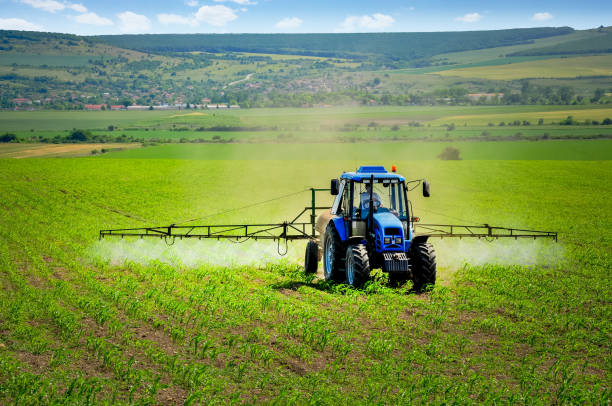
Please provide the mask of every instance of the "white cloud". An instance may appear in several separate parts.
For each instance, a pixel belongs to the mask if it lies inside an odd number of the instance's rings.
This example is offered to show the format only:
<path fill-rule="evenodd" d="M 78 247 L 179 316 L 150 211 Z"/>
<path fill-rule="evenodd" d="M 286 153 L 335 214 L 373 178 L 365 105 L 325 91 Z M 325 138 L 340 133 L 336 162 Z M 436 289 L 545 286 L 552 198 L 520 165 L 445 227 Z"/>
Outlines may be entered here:
<path fill-rule="evenodd" d="M 161 24 L 168 25 L 189 25 L 194 26 L 198 25 L 197 21 L 193 18 L 183 16 L 174 14 L 169 14 L 163 13 L 157 15 L 157 19 Z"/>
<path fill-rule="evenodd" d="M 367 30 L 376 31 L 384 30 L 386 28 L 390 27 L 395 21 L 393 17 L 379 13 L 372 14 L 374 15 L 352 16 L 347 17 L 341 25 L 336 31 L 343 32 L 350 32 Z"/>
<path fill-rule="evenodd" d="M 120 22 L 120 31 L 124 33 L 141 33 L 146 32 L 150 30 L 152 26 L 151 22 L 146 16 L 137 14 L 130 11 L 125 11 L 125 12 L 117 14 Z"/>
<path fill-rule="evenodd" d="M 198 21 L 204 22 L 210 25 L 219 27 L 224 26 L 228 23 L 234 20 L 238 17 L 231 8 L 225 6 L 219 5 L 214 6 L 203 6 L 196 12 L 195 16 Z"/>
<path fill-rule="evenodd" d="M 20 0 L 21 3 L 29 5 L 35 8 L 44 10 L 50 12 L 54 13 L 54 12 L 63 10 L 67 7 L 65 5 L 57 1 L 53 0 Z"/>
<path fill-rule="evenodd" d="M 72 4 L 68 6 L 71 9 L 80 13 L 87 13 L 88 9 L 82 4 Z"/>
<path fill-rule="evenodd" d="M 480 21 L 483 17 L 483 16 L 476 12 L 472 13 L 470 13 L 463 15 L 465 16 L 455 18 L 455 21 L 458 21 L 467 23 L 471 23 Z"/>
<path fill-rule="evenodd" d="M 537 12 L 539 13 L 535 13 L 532 17 L 532 20 L 539 21 L 545 21 L 549 20 L 553 18 L 553 15 L 547 12 Z"/>
<path fill-rule="evenodd" d="M 0 18 L 0 29 L 5 30 L 10 30 L 31 31 L 45 31 L 42 27 L 38 25 L 19 18 Z"/>
<path fill-rule="evenodd" d="M 82 24 L 86 24 L 98 26 L 109 26 L 114 24 L 110 19 L 99 16 L 95 12 L 91 12 L 72 17 L 75 21 Z"/>
<path fill-rule="evenodd" d="M 19 0 L 21 3 L 29 5 L 35 8 L 44 10 L 53 13 L 67 9 L 70 9 L 80 13 L 85 13 L 89 10 L 82 4 L 78 3 L 71 4 L 73 3 L 60 2 L 55 0 Z"/>
<path fill-rule="evenodd" d="M 291 29 L 299 27 L 303 22 L 300 18 L 296 17 L 290 17 L 282 19 L 274 25 L 278 28 L 285 29 Z"/>
<path fill-rule="evenodd" d="M 199 4 L 197 0 L 190 0 L 186 2 L 186 5 L 190 7 L 198 7 Z"/>
<path fill-rule="evenodd" d="M 216 2 L 231 2 L 242 5 L 256 5 L 257 3 L 257 2 L 249 0 L 213 0 Z"/>

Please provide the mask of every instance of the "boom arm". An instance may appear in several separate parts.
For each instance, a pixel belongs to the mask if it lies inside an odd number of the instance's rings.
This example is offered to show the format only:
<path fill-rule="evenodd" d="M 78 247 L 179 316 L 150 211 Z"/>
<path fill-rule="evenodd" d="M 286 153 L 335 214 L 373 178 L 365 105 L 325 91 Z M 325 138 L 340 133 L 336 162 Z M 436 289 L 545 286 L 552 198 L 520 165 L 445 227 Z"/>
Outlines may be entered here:
<path fill-rule="evenodd" d="M 178 225 L 172 224 L 168 226 L 114 229 L 100 230 L 99 235 L 101 239 L 109 236 L 151 238 L 158 238 L 173 241 L 177 238 L 216 239 L 226 239 L 238 241 L 244 241 L 249 239 L 260 240 L 294 240 L 317 239 L 315 228 L 317 210 L 327 210 L 331 207 L 316 207 L 316 192 L 330 190 L 311 188 L 312 198 L 311 206 L 305 207 L 292 221 L 280 223 L 260 224 L 206 225 Z M 557 242 L 557 232 L 519 229 L 485 225 L 454 225 L 432 224 L 413 224 L 415 236 L 423 236 L 445 238 L 535 238 L 550 238 Z M 298 218 L 310 211 L 310 222 L 297 222 Z M 373 198 L 372 190 L 370 196 L 370 217 L 372 212 Z"/>

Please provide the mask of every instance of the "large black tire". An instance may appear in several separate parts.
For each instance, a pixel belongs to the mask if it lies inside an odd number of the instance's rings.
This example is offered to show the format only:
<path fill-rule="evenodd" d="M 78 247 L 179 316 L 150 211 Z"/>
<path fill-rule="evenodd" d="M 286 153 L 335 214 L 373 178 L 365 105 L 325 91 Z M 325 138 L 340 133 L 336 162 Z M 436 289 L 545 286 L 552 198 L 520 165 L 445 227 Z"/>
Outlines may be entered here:
<path fill-rule="evenodd" d="M 305 264 L 304 268 L 306 273 L 316 273 L 318 268 L 319 256 L 319 248 L 317 243 L 313 240 L 309 240 L 306 247 L 305 256 Z"/>
<path fill-rule="evenodd" d="M 421 292 L 429 285 L 434 285 L 436 280 L 436 258 L 434 249 L 432 245 L 428 243 L 420 242 L 422 243 L 416 243 L 411 246 L 409 259 L 411 263 L 411 268 L 413 276 L 413 289 L 417 292 Z"/>
<path fill-rule="evenodd" d="M 370 277 L 370 268 L 368 252 L 364 244 L 356 244 L 348 246 L 346 253 L 346 283 L 354 287 L 360 287 L 368 281 Z"/>
<path fill-rule="evenodd" d="M 324 240 L 324 249 L 323 256 L 324 274 L 325 280 L 339 282 L 343 281 L 344 277 L 342 270 L 341 270 L 344 264 L 344 252 L 341 239 L 333 223 L 331 221 L 326 228 Z"/>

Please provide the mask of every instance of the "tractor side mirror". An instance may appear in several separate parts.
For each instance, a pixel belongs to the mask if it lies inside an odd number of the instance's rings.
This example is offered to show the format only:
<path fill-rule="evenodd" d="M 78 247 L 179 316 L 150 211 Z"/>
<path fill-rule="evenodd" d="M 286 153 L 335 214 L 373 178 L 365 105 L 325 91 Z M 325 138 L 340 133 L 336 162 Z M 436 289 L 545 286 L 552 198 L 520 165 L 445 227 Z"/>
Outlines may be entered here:
<path fill-rule="evenodd" d="M 339 194 L 339 183 L 338 179 L 332 179 L 331 182 L 331 195 L 335 195 L 334 196 Z"/>
<path fill-rule="evenodd" d="M 426 197 L 430 197 L 430 184 L 428 181 L 424 180 L 423 183 L 423 196 Z"/>

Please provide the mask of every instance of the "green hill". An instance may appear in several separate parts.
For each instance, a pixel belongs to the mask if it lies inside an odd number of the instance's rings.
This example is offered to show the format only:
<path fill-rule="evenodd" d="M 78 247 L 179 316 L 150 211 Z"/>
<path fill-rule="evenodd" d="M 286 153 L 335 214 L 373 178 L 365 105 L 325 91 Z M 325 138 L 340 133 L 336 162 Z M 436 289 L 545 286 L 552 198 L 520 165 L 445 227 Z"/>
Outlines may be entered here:
<path fill-rule="evenodd" d="M 144 35 L 112 35 L 89 37 L 93 40 L 124 48 L 153 52 L 190 52 L 195 51 L 218 52 L 239 52 L 272 53 L 359 58 L 367 56 L 378 56 L 393 60 L 402 59 L 411 60 L 428 57 L 442 53 L 494 47 L 524 43 L 537 39 L 571 33 L 574 29 L 567 27 L 539 28 L 486 31 L 453 32 L 397 33 L 318 34 L 166 34 Z"/>
<path fill-rule="evenodd" d="M 508 56 L 529 56 L 552 55 L 588 54 L 612 53 L 612 28 L 602 29 L 598 30 L 593 30 L 591 36 L 587 38 L 561 43 L 551 46 L 520 51 L 509 54 Z"/>

